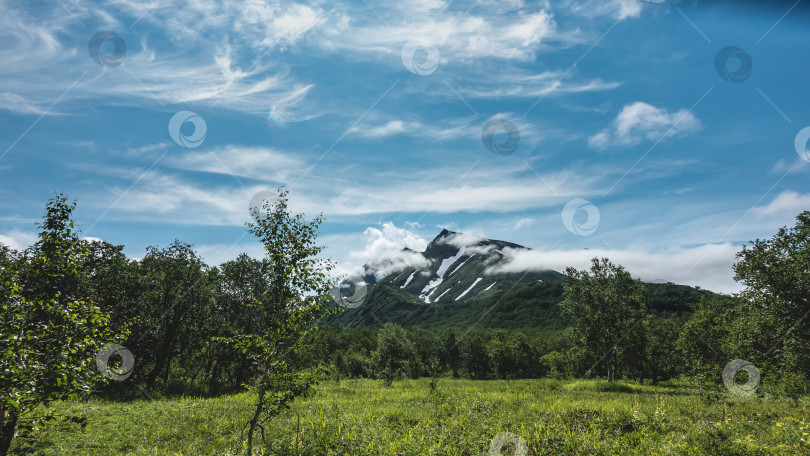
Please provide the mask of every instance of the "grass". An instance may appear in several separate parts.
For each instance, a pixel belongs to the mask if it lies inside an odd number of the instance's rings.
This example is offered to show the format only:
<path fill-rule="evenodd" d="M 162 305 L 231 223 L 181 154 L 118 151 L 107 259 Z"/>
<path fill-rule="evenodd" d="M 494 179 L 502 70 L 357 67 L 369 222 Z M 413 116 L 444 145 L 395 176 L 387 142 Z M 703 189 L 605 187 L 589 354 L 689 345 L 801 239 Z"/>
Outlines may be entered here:
<path fill-rule="evenodd" d="M 710 403 L 676 388 L 588 380 L 564 381 L 547 380 L 479 381 L 440 379 L 436 390 L 429 388 L 429 379 L 397 381 L 392 388 L 385 388 L 381 382 L 370 380 L 326 381 L 319 386 L 315 396 L 297 401 L 293 408 L 269 422 L 261 449 L 268 455 L 420 455 L 490 455 L 490 447 L 496 436 L 512 437 L 512 443 L 503 446 L 503 454 L 513 454 L 512 446 L 518 437 L 528 445 L 528 455 L 576 454 L 587 455 L 694 455 L 698 454 L 731 455 L 810 454 L 810 423 L 807 400 L 796 403 L 736 398 Z M 184 398 L 114 402 L 98 400 L 57 403 L 50 407 L 60 414 L 84 414 L 89 422 L 84 429 L 75 424 L 50 425 L 37 433 L 33 443 L 15 442 L 11 454 L 62 455 L 244 455 L 244 443 L 240 435 L 253 399 L 249 392 L 210 399 Z"/>

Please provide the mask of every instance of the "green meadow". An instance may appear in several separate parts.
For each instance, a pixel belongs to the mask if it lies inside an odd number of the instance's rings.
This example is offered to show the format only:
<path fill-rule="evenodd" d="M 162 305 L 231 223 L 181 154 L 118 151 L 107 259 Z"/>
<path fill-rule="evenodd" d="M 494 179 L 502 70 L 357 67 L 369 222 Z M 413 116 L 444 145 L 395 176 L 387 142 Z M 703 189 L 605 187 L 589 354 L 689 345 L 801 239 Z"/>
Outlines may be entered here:
<path fill-rule="evenodd" d="M 311 396 L 294 402 L 291 409 L 267 422 L 259 449 L 264 455 L 410 455 L 695 455 L 783 455 L 810 454 L 810 418 L 808 397 L 794 402 L 757 397 L 711 397 L 695 394 L 683 385 L 668 383 L 658 386 L 591 380 L 503 380 L 479 381 L 427 378 L 397 381 L 388 389 L 381 380 L 351 379 L 323 381 Z M 245 454 L 243 434 L 255 396 L 248 392 L 211 398 L 147 398 L 124 401 L 101 400 L 58 402 L 41 411 L 65 415 L 84 415 L 87 419 L 85 427 L 72 423 L 51 424 L 36 432 L 33 440 L 14 439 L 11 455 L 230 455 Z M 492 442 L 500 435 L 501 448 Z"/>

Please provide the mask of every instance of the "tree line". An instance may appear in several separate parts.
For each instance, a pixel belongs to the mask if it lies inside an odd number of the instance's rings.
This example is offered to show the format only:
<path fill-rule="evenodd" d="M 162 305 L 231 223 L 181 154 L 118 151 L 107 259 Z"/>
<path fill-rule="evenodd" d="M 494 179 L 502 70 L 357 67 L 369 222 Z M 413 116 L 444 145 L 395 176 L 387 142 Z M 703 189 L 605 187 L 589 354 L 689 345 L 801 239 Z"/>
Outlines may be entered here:
<path fill-rule="evenodd" d="M 756 366 L 765 379 L 797 394 L 806 391 L 810 360 L 807 290 L 810 260 L 807 255 L 810 213 L 804 212 L 793 229 L 782 229 L 772 240 L 758 240 L 740 253 L 734 272 L 746 287 L 740 295 L 705 295 L 687 317 L 659 318 L 646 309 L 648 289 L 620 266 L 595 258 L 590 270 L 566 269 L 563 300 L 557 305 L 569 327 L 563 330 L 517 330 L 474 328 L 419 329 L 388 324 L 382 328 L 349 328 L 326 326 L 304 333 L 300 350 L 285 355 L 296 369 L 327 368 L 344 377 L 393 378 L 445 375 L 475 379 L 572 378 L 586 376 L 656 382 L 684 376 L 718 380 L 725 365 L 735 359 L 744 359 Z M 245 254 L 215 267 L 207 266 L 191 245 L 177 240 L 165 247 L 150 246 L 141 260 L 128 259 L 121 247 L 101 241 L 78 240 L 76 247 L 84 252 L 75 267 L 76 274 L 47 282 L 36 279 L 43 274 L 36 261 L 42 246 L 36 245 L 20 253 L 0 244 L 0 264 L 5 269 L 15 268 L 26 283 L 47 285 L 68 296 L 91 296 L 101 312 L 109 316 L 109 327 L 129 329 L 127 335 L 117 340 L 135 355 L 137 366 L 127 383 L 109 385 L 109 391 L 133 390 L 132 385 L 141 385 L 153 392 L 211 394 L 239 389 L 258 372 L 247 353 L 223 341 L 237 334 L 263 331 L 250 306 L 255 297 L 268 293 L 270 259 L 254 259 Z M 42 290 L 28 288 L 22 296 L 42 294 Z"/>

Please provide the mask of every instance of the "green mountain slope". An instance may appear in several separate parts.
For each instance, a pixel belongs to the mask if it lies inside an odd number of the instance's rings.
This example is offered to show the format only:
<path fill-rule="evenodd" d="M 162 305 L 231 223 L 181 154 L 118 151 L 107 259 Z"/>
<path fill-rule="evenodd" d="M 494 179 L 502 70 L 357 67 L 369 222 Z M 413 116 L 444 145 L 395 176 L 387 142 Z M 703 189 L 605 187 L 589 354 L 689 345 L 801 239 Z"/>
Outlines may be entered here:
<path fill-rule="evenodd" d="M 472 238 L 444 230 L 429 244 L 424 252 L 407 252 L 411 255 L 420 254 L 423 259 L 419 266 L 404 267 L 377 279 L 374 264 L 367 266 L 363 282 L 368 283 L 365 297 L 358 306 L 347 309 L 324 322 L 349 327 L 378 327 L 390 322 L 404 326 L 429 328 L 448 327 L 529 328 L 553 330 L 565 327 L 557 306 L 562 297 L 564 275 L 556 271 L 498 272 L 498 266 L 505 263 L 505 257 L 511 252 L 526 248 L 512 243 L 481 238 Z M 648 283 L 648 305 L 653 316 L 685 318 L 701 297 L 712 292 L 683 285 Z"/>

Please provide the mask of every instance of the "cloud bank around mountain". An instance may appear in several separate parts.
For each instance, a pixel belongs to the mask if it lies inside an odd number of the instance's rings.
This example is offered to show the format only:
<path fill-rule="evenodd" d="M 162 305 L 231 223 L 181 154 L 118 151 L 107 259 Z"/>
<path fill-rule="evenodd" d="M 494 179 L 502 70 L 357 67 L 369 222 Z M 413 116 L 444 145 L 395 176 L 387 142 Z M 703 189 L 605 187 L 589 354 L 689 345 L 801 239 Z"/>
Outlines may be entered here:
<path fill-rule="evenodd" d="M 430 262 L 421 255 L 428 242 L 416 233 L 405 228 L 399 228 L 389 221 L 382 224 L 382 229 L 371 227 L 367 228 L 364 233 L 365 246 L 362 250 L 350 252 L 349 257 L 359 264 L 366 264 L 378 279 L 397 271 L 412 267 L 420 268 L 429 266 Z"/>
<path fill-rule="evenodd" d="M 645 282 L 673 282 L 679 284 L 696 286 L 720 293 L 735 293 L 742 289 L 741 285 L 733 280 L 734 274 L 732 268 L 735 258 L 741 247 L 731 243 L 707 244 L 694 247 L 676 247 L 658 251 L 652 251 L 634 248 L 624 249 L 536 250 L 504 249 L 505 261 L 493 268 L 491 272 L 516 272 L 554 270 L 562 272 L 569 266 L 580 270 L 589 269 L 593 258 L 608 258 L 614 263 L 625 267 L 634 278 L 639 278 Z"/>

